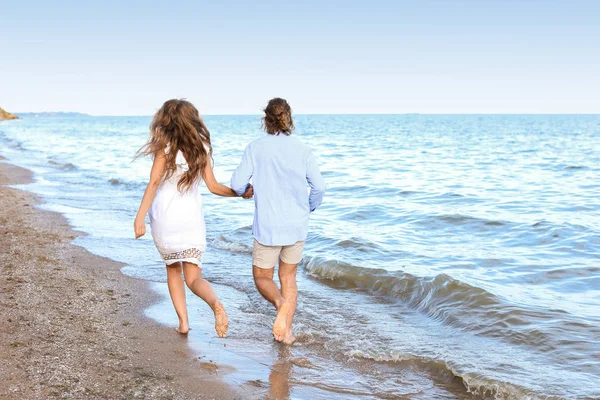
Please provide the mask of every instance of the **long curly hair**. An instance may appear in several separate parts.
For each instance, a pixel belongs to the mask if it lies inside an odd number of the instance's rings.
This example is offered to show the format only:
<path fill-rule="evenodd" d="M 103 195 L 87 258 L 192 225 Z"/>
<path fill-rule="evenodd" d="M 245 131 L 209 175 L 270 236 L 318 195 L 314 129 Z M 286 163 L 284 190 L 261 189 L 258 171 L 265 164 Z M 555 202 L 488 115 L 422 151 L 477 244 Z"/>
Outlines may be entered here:
<path fill-rule="evenodd" d="M 278 135 L 283 132 L 286 135 L 290 135 L 295 128 L 292 117 L 292 111 L 290 106 L 287 101 L 281 98 L 273 98 L 268 103 L 267 107 L 263 110 L 265 115 L 262 119 L 262 128 L 268 133 L 274 135 Z"/>
<path fill-rule="evenodd" d="M 204 170 L 206 163 L 212 161 L 212 149 L 209 131 L 200 116 L 198 111 L 194 105 L 185 99 L 172 99 L 165 102 L 154 116 L 150 126 L 150 137 L 147 143 L 138 150 L 136 158 L 145 155 L 155 157 L 158 152 L 165 151 L 166 163 L 165 179 L 169 179 L 176 172 L 176 155 L 181 151 L 188 165 L 188 169 L 179 179 L 177 187 L 180 192 L 184 193 L 199 181 L 200 177 L 204 178 Z M 169 146 L 169 151 L 165 150 Z"/>

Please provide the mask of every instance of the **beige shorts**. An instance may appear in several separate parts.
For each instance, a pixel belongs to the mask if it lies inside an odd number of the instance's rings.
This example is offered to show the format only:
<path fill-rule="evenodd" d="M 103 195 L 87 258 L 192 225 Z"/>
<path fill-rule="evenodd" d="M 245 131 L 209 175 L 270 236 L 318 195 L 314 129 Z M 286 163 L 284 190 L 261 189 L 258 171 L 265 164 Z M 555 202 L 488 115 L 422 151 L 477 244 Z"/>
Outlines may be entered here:
<path fill-rule="evenodd" d="M 302 259 L 305 241 L 299 241 L 291 245 L 283 246 L 266 246 L 259 243 L 258 241 L 254 240 L 253 255 L 253 265 L 262 269 L 268 269 L 273 268 L 278 264 L 280 260 L 288 264 L 298 264 Z"/>

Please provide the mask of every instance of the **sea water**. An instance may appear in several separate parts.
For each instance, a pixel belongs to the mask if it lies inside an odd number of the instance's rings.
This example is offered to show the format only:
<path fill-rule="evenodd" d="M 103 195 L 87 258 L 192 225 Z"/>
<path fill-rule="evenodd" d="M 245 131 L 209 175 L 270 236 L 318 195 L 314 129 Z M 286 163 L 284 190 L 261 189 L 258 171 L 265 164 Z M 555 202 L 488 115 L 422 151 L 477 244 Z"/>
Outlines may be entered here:
<path fill-rule="evenodd" d="M 267 388 L 274 379 L 286 381 L 291 398 L 509 398 L 600 398 L 600 115 L 299 115 L 295 134 L 314 149 L 328 188 L 323 205 L 312 215 L 304 259 L 299 268 L 299 304 L 295 324 L 296 344 L 287 350 L 273 342 L 270 332 L 275 310 L 255 290 L 251 275 L 253 201 L 216 197 L 203 188 L 208 242 L 202 273 L 213 283 L 230 315 L 230 337 L 224 342 L 214 338 L 210 309 L 200 301 L 188 295 L 192 328 L 190 340 L 200 354 L 227 343 L 233 382 Z M 154 282 L 152 287 L 165 295 L 165 301 L 146 311 L 159 322 L 176 326 L 177 320 L 165 290 L 166 272 L 149 235 L 134 241 L 132 224 L 149 176 L 151 160 L 132 160 L 138 148 L 147 140 L 150 117 L 28 117 L 0 123 L 1 153 L 13 163 L 33 170 L 36 183 L 23 187 L 44 196 L 44 207 L 65 214 L 75 228 L 88 233 L 74 242 L 97 254 L 126 263 L 124 274 Z M 208 116 L 204 118 L 212 136 L 216 179 L 226 185 L 247 144 L 262 135 L 259 116 Z"/>

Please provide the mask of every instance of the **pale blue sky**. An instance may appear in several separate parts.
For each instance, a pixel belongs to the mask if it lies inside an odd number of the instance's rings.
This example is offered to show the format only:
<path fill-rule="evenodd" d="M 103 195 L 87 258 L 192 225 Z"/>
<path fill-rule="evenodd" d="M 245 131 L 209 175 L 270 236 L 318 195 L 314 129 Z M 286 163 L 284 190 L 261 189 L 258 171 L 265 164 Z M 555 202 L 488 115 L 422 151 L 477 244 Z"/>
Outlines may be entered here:
<path fill-rule="evenodd" d="M 0 106 L 11 111 L 66 110 L 102 115 L 151 115 L 166 98 L 185 97 L 194 102 L 203 114 L 258 113 L 271 96 L 287 97 L 296 113 L 600 113 L 600 1 L 514 0 L 313 1 L 226 1 L 214 2 L 116 1 L 6 1 L 0 7 Z"/>

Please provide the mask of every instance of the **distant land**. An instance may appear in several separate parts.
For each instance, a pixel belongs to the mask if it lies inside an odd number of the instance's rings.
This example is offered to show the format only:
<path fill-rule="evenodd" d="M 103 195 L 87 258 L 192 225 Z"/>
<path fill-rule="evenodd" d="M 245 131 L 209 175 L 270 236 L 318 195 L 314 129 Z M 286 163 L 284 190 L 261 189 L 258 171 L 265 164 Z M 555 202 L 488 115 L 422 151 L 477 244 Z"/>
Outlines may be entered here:
<path fill-rule="evenodd" d="M 18 119 L 19 117 L 4 110 L 5 109 L 0 108 L 0 120 L 5 120 Z"/>
<path fill-rule="evenodd" d="M 16 114 L 20 117 L 27 118 L 52 117 L 71 117 L 90 116 L 87 114 L 75 112 L 21 112 Z"/>

